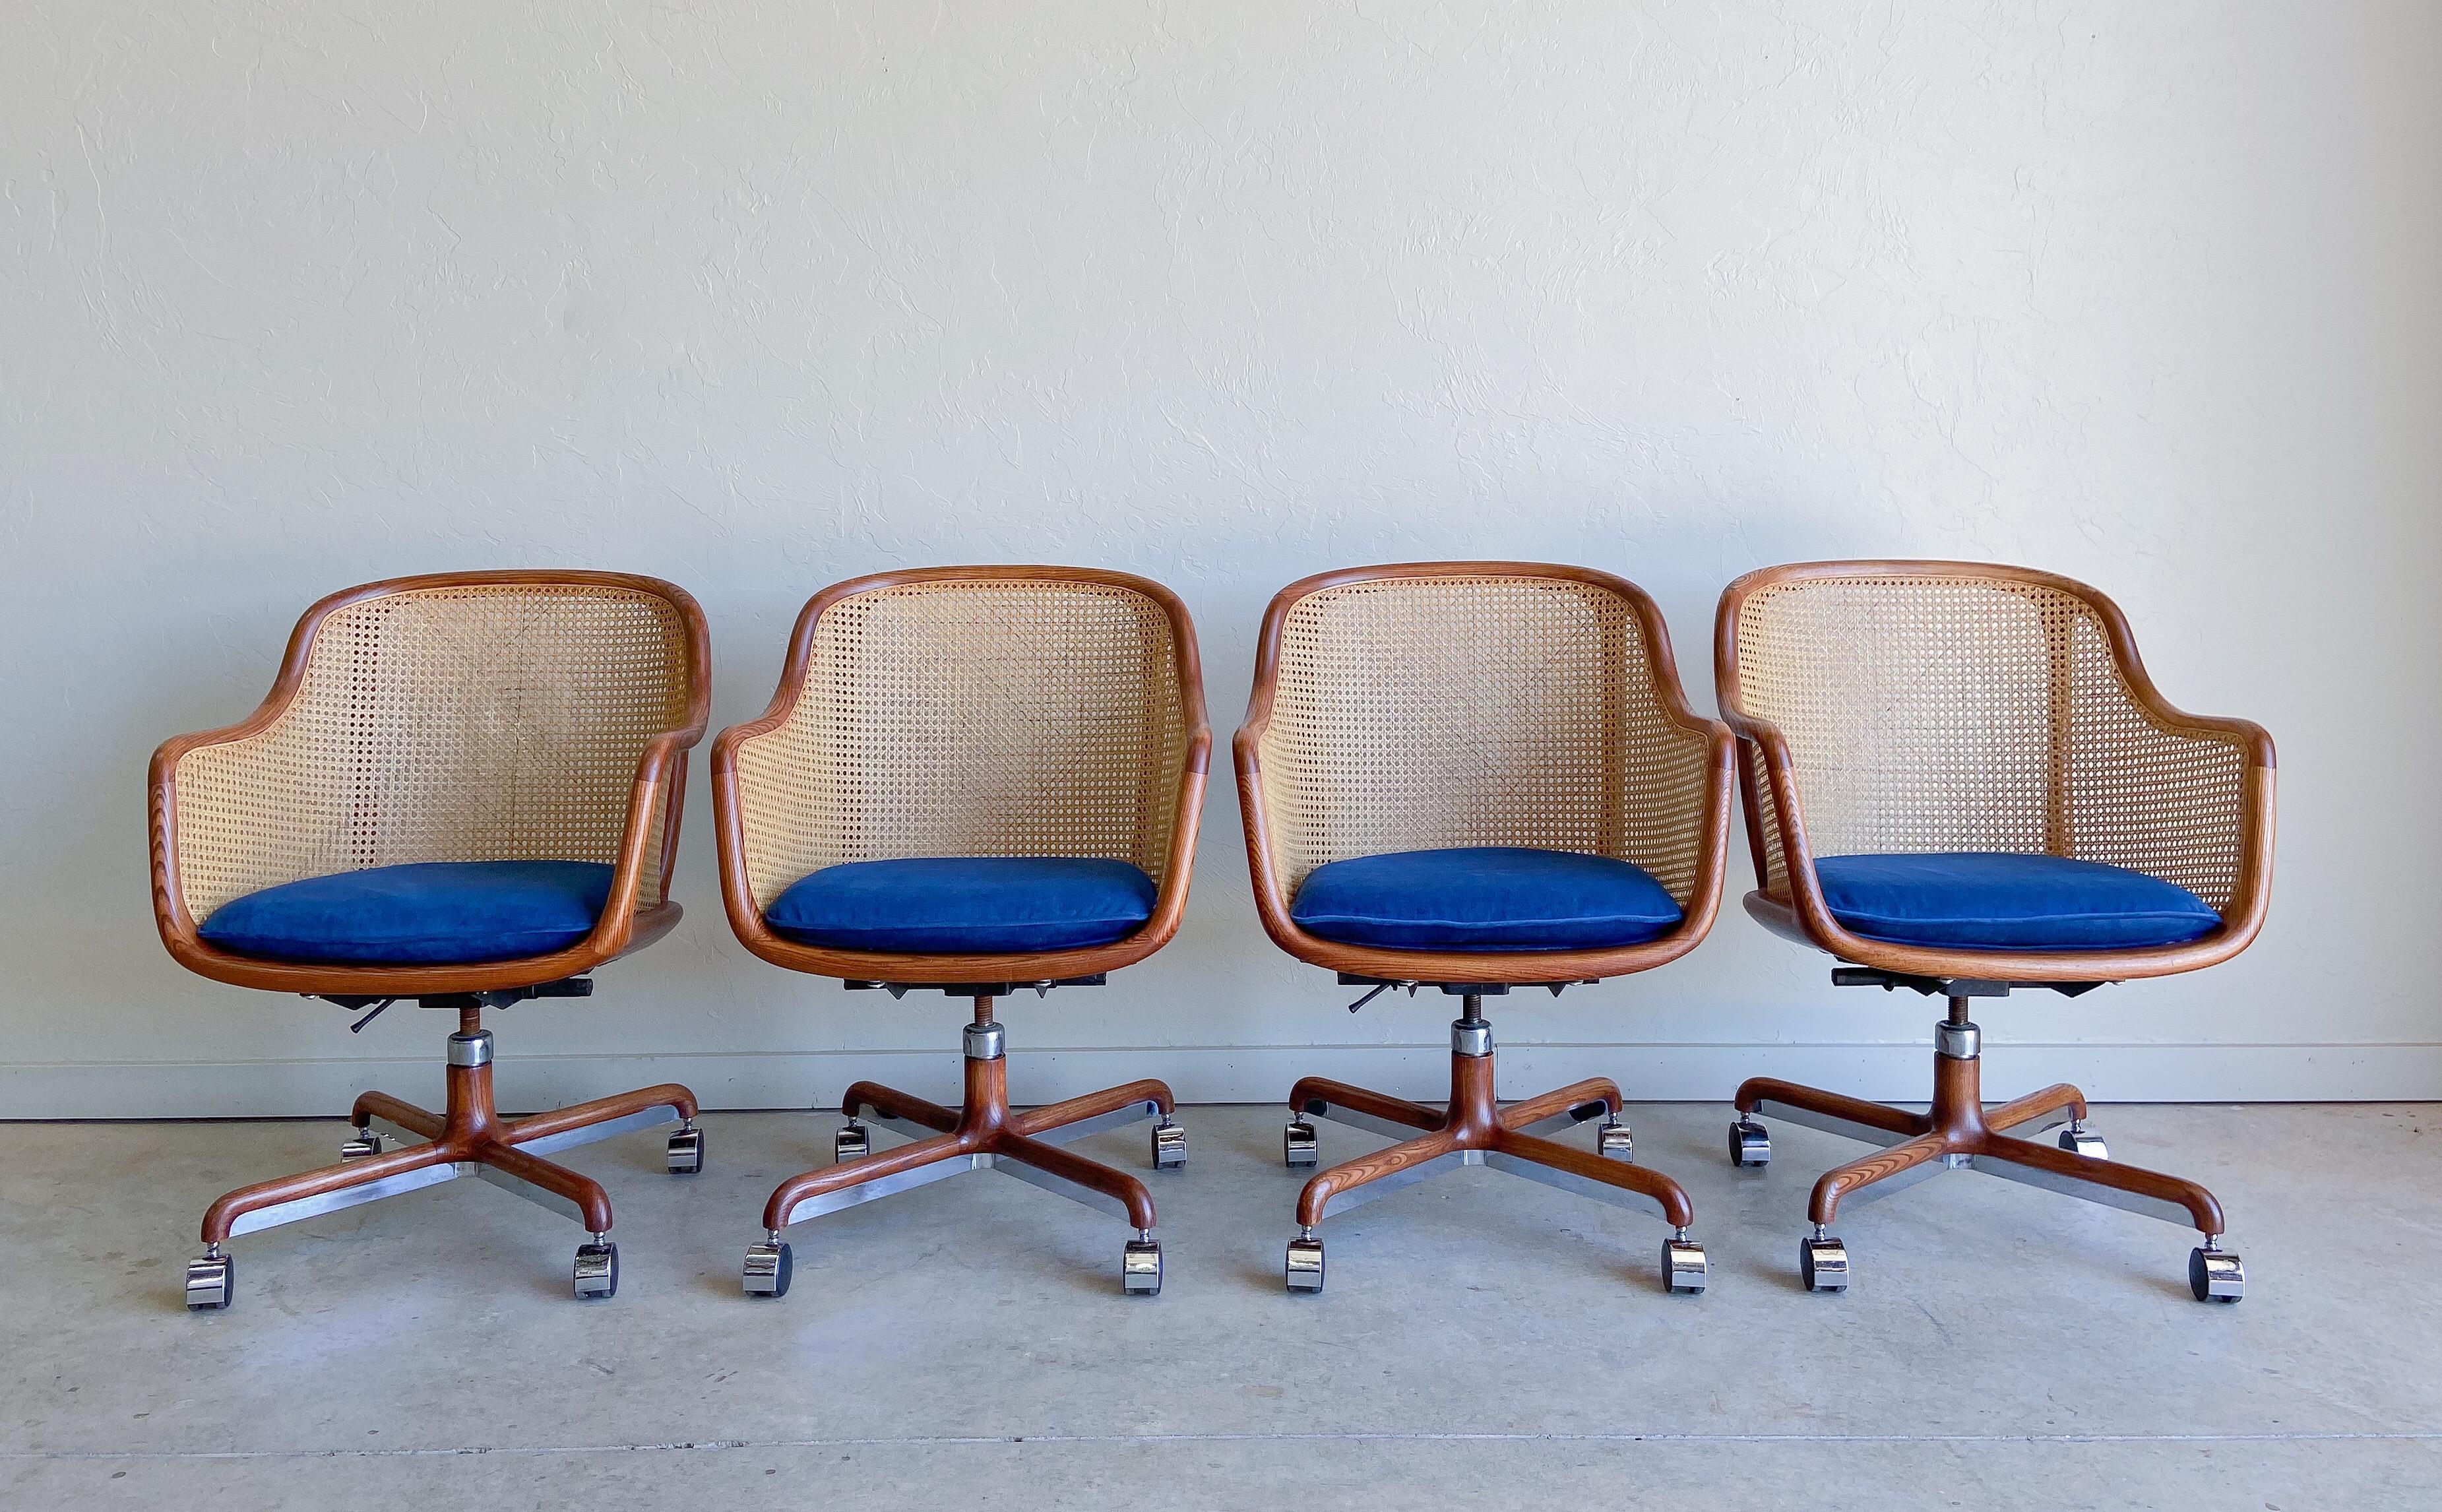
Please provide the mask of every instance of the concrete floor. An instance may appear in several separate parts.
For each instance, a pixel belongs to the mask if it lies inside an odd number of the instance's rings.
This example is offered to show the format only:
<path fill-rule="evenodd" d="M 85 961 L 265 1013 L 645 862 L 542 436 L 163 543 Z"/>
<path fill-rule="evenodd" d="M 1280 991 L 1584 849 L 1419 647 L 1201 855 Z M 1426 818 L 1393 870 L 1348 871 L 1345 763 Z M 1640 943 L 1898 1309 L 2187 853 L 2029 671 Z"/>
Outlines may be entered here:
<path fill-rule="evenodd" d="M 655 1134 L 571 1152 L 619 1203 L 623 1279 L 615 1301 L 580 1305 L 566 1295 L 575 1227 L 479 1182 L 460 1182 L 239 1240 L 239 1300 L 229 1312 L 189 1316 L 179 1287 L 200 1209 L 226 1187 L 328 1159 L 341 1124 L 1 1125 L 0 1507 L 508 1508 L 802 1505 L 1011 1508 L 1382 1507 L 1405 1501 L 1705 1508 L 2383 1508 L 2442 1504 L 2442 1290 L 2430 1274 L 2442 1235 L 2442 1106 L 2105 1107 L 2096 1117 L 2117 1157 L 2197 1176 L 2224 1199 L 2251 1289 L 2236 1308 L 2189 1300 L 2184 1230 L 1960 1172 L 1843 1218 L 1858 1278 L 1848 1296 L 1807 1296 L 1795 1282 L 1795 1248 L 1811 1177 L 1864 1147 L 1782 1123 L 1767 1172 L 1728 1169 L 1719 1106 L 1631 1107 L 1638 1155 L 1688 1185 L 1714 1268 L 1708 1295 L 1675 1299 L 1658 1288 L 1659 1223 L 1479 1168 L 1394 1195 L 1327 1224 L 1329 1291 L 1290 1298 L 1279 1276 L 1297 1176 L 1281 1167 L 1276 1108 L 1193 1107 L 1190 1169 L 1156 1179 L 1169 1274 L 1158 1300 L 1118 1295 L 1119 1223 L 994 1174 L 975 1174 L 798 1227 L 794 1290 L 779 1303 L 741 1297 L 737 1267 L 772 1184 L 829 1154 L 829 1116 L 713 1115 L 705 1175 L 663 1176 Z M 1142 1126 L 1077 1147 L 1142 1169 Z M 1326 1161 L 1382 1142 L 1323 1124 Z"/>

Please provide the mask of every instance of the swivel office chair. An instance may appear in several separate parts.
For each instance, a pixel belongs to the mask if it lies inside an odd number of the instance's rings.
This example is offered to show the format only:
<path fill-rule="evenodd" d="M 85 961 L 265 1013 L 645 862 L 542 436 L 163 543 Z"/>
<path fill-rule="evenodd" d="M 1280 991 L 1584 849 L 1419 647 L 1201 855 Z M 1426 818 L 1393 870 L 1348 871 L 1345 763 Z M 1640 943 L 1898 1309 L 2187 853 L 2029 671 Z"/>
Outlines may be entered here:
<path fill-rule="evenodd" d="M 708 643 L 702 610 L 685 592 L 652 578 L 590 572 L 504 571 L 400 578 L 346 590 L 315 604 L 297 626 L 271 694 L 242 724 L 171 739 L 154 755 L 149 784 L 155 925 L 177 962 L 219 982 L 321 998 L 371 1018 L 405 997 L 458 1013 L 447 1046 L 446 1112 L 435 1114 L 376 1091 L 359 1096 L 340 1164 L 231 1191 L 210 1207 L 185 1284 L 191 1310 L 223 1309 L 233 1298 L 232 1237 L 472 1175 L 580 1221 L 591 1237 L 576 1252 L 572 1287 L 580 1299 L 613 1296 L 619 1272 L 610 1200 L 598 1182 L 540 1158 L 551 1151 L 674 1120 L 666 1165 L 677 1175 L 700 1171 L 704 1153 L 693 1094 L 670 1084 L 519 1119 L 496 1113 L 486 1011 L 531 999 L 589 995 L 592 971 L 666 934 L 682 914 L 668 894 L 688 750 L 702 737 L 708 699 Z M 425 1141 L 390 1150 L 393 1135 Z"/>
<path fill-rule="evenodd" d="M 1452 1030 L 1450 1102 L 1443 1109 L 1312 1076 L 1292 1087 L 1284 1157 L 1291 1168 L 1319 1164 L 1318 1116 L 1401 1141 L 1315 1175 L 1300 1194 L 1284 1276 L 1292 1292 L 1323 1287 L 1323 1218 L 1448 1169 L 1483 1163 L 1598 1200 L 1658 1213 L 1670 1227 L 1661 1266 L 1669 1291 L 1702 1292 L 1709 1276 L 1686 1192 L 1671 1178 L 1635 1164 L 1615 1083 L 1597 1077 L 1503 1107 L 1495 1103 L 1492 1036 L 1482 1001 L 1523 986 L 1563 987 L 1652 969 L 1693 949 L 1716 917 L 1723 877 L 1733 752 L 1728 730 L 1691 712 L 1679 685 L 1662 616 L 1641 589 L 1605 573 L 1532 563 L 1454 562 L 1361 568 L 1318 574 L 1282 590 L 1263 619 L 1252 698 L 1233 745 L 1255 899 L 1266 931 L 1286 953 L 1372 991 L 1434 985 L 1464 1003 Z M 1548 1130 L 1600 1119 L 1596 1154 L 1540 1137 Z"/>
<path fill-rule="evenodd" d="M 2199 1184 L 2111 1161 L 2077 1087 L 2058 1084 L 1987 1108 L 1980 1093 L 1980 1030 L 1968 1017 L 1971 1000 L 2037 986 L 2074 995 L 2111 982 L 2192 971 L 2231 958 L 2256 937 L 2269 903 L 2275 763 L 2270 738 L 2253 723 L 2183 714 L 2154 690 L 2119 609 L 2092 588 L 2043 572 L 1969 562 L 1870 561 L 1787 565 L 1746 574 L 1724 590 L 1716 625 L 1720 704 L 1741 743 L 1745 819 L 1760 885 L 1746 908 L 1771 931 L 1834 956 L 1833 982 L 1946 996 L 1949 1014 L 1936 1025 L 1933 1107 L 1923 1116 L 1765 1077 L 1740 1086 L 1730 1158 L 1752 1167 L 1771 1158 L 1762 1112 L 1886 1147 L 1816 1181 L 1798 1264 L 1809 1290 L 1844 1291 L 1851 1280 L 1849 1249 L 1830 1230 L 1837 1211 L 1951 1169 L 1967 1168 L 2187 1225 L 2205 1236 L 2189 1262 L 2196 1298 L 2233 1303 L 2245 1293 L 2243 1262 L 2221 1248 L 2223 1210 Z M 2066 1123 L 2052 1144 L 2015 1137 Z"/>
<path fill-rule="evenodd" d="M 1182 1167 L 1187 1144 L 1168 1086 L 1148 1079 L 1022 1112 L 1010 1109 L 996 1000 L 1021 989 L 1089 986 L 1156 952 L 1176 933 L 1185 903 L 1210 752 L 1194 635 L 1186 609 L 1161 585 L 1121 573 L 1014 565 L 885 573 L 831 586 L 801 613 L 775 701 L 760 720 L 723 731 L 714 745 L 714 788 L 726 909 L 738 938 L 767 962 L 896 995 L 920 987 L 974 1001 L 964 1038 L 964 1104 L 956 1110 L 864 1081 L 846 1089 L 832 1164 L 782 1181 L 766 1205 L 766 1240 L 748 1248 L 742 1274 L 747 1294 L 777 1298 L 789 1290 L 794 1259 L 783 1232 L 796 1222 L 968 1171 L 991 1168 L 1125 1219 L 1135 1232 L 1122 1250 L 1122 1291 L 1157 1295 L 1162 1264 L 1152 1198 L 1142 1181 L 1060 1148 L 1074 1138 L 1151 1117 L 1156 1169 Z M 874 1151 L 866 1118 L 917 1141 Z"/>

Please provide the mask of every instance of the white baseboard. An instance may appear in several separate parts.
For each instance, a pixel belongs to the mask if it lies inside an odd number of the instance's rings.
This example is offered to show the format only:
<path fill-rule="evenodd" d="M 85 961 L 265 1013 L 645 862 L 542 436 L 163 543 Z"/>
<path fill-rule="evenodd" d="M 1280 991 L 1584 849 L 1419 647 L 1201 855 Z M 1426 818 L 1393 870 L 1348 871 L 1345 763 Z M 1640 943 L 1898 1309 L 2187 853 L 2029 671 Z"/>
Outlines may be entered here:
<path fill-rule="evenodd" d="M 2442 1101 L 2442 1044 L 2186 1044 L 2010 1043 L 1987 1036 L 1987 1095 L 2002 1098 L 2055 1082 L 2075 1082 L 2096 1102 Z M 210 1063 L 108 1062 L 0 1065 L 0 1120 L 339 1116 L 358 1090 L 375 1086 L 437 1107 L 443 1074 L 436 1060 L 354 1058 Z M 920 1049 L 650 1055 L 504 1055 L 498 1065 L 501 1105 L 518 1110 L 555 1106 L 668 1080 L 688 1084 L 710 1110 L 835 1104 L 849 1083 L 866 1078 L 945 1102 L 957 1101 L 959 1061 L 954 1046 Z M 1520 1096 L 1595 1074 L 1613 1077 L 1631 1101 L 1725 1102 L 1742 1078 L 1767 1074 L 1884 1101 L 1923 1101 L 1930 1086 L 1926 1045 L 1859 1042 L 1795 1044 L 1512 1044 L 1500 1047 L 1502 1091 Z M 1048 1102 L 1143 1076 L 1165 1079 L 1183 1102 L 1267 1102 L 1283 1100 L 1296 1077 L 1321 1074 L 1410 1097 L 1438 1099 L 1447 1089 L 1447 1043 L 1395 1046 L 1011 1047 L 1011 1091 L 1022 1103 Z"/>

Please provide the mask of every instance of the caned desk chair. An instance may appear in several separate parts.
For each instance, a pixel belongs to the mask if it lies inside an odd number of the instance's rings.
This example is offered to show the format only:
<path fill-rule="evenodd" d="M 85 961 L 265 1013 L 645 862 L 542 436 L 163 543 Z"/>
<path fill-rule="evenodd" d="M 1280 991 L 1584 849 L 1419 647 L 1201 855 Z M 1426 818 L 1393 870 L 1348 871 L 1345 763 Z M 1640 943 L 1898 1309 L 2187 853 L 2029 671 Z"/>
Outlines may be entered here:
<path fill-rule="evenodd" d="M 1291 1168 L 1320 1163 L 1313 1116 L 1358 1126 L 1401 1141 L 1316 1175 L 1302 1190 L 1284 1273 L 1291 1291 L 1320 1291 L 1325 1257 L 1317 1228 L 1326 1216 L 1457 1165 L 1485 1164 L 1606 1202 L 1655 1211 L 1671 1227 L 1661 1263 L 1670 1291 L 1702 1291 L 1708 1276 L 1687 1196 L 1673 1179 L 1632 1163 L 1616 1084 L 1599 1077 L 1503 1107 L 1495 1102 L 1492 1036 L 1481 1002 L 1519 986 L 1562 987 L 1648 970 L 1685 955 L 1710 928 L 1722 892 L 1733 760 L 1729 731 L 1687 708 L 1659 611 L 1639 588 L 1604 573 L 1538 564 L 1464 562 L 1360 568 L 1317 575 L 1281 591 L 1263 620 L 1252 697 L 1233 747 L 1256 902 L 1266 931 L 1288 954 L 1369 988 L 1436 986 L 1464 1004 L 1452 1028 L 1450 1102 L 1443 1109 L 1315 1077 L 1293 1086 L 1284 1153 Z M 1546 1130 L 1600 1118 L 1596 1154 L 1540 1137 Z"/>
<path fill-rule="evenodd" d="M 376 1091 L 359 1096 L 340 1164 L 231 1191 L 210 1207 L 185 1288 L 191 1309 L 225 1308 L 234 1293 L 230 1237 L 472 1175 L 580 1221 L 592 1237 L 576 1252 L 573 1288 L 581 1299 L 613 1295 L 618 1272 L 610 1199 L 596 1181 L 539 1158 L 547 1152 L 671 1120 L 667 1169 L 690 1175 L 703 1159 L 693 1094 L 670 1084 L 519 1119 L 496 1114 L 485 1010 L 534 998 L 589 995 L 589 972 L 667 933 L 682 912 L 666 892 L 677 840 L 687 750 L 702 738 L 707 711 L 708 643 L 702 610 L 685 592 L 655 579 L 602 572 L 505 571 L 401 578 L 342 591 L 313 606 L 298 624 L 269 697 L 244 723 L 167 741 L 150 767 L 155 918 L 169 953 L 185 967 L 224 983 L 319 997 L 371 1017 L 399 998 L 457 1011 L 461 1027 L 447 1039 L 446 1113 L 437 1115 Z M 389 1150 L 384 1128 L 426 1141 Z"/>
<path fill-rule="evenodd" d="M 738 937 L 767 962 L 896 995 L 917 987 L 974 1000 L 964 1038 L 964 1104 L 956 1110 L 864 1081 L 846 1089 L 834 1164 L 781 1182 L 763 1214 L 767 1240 L 748 1248 L 742 1283 L 749 1295 L 784 1296 L 793 1263 L 783 1230 L 800 1221 L 968 1171 L 991 1168 L 1125 1219 L 1136 1233 L 1122 1248 L 1122 1290 L 1155 1295 L 1162 1279 L 1153 1200 L 1142 1182 L 1060 1147 L 1086 1134 L 1152 1116 L 1155 1168 L 1183 1166 L 1187 1146 L 1168 1086 L 1149 1079 L 1017 1113 L 1010 1108 L 994 1000 L 1020 989 L 1092 985 L 1160 949 L 1177 931 L 1186 899 L 1210 750 L 1194 636 L 1185 607 L 1161 585 L 1122 574 L 1065 567 L 1006 566 L 902 571 L 827 588 L 801 612 L 775 701 L 759 720 L 722 732 L 714 746 L 714 790 L 726 907 Z M 917 1141 L 874 1152 L 866 1117 Z"/>
<path fill-rule="evenodd" d="M 1971 999 L 2037 986 L 2073 995 L 2110 982 L 2191 971 L 2228 959 L 2252 941 L 2269 908 L 2275 764 L 2270 738 L 2253 723 L 2182 714 L 2155 691 L 2119 609 L 2092 588 L 2042 572 L 1968 562 L 1890 561 L 1798 564 L 1748 574 L 1724 591 L 1716 626 L 1720 703 L 1742 745 L 1746 824 L 1761 885 L 1745 905 L 1768 929 L 1837 956 L 1833 982 L 1945 995 L 1949 1015 L 1936 1026 L 1933 1107 L 1923 1116 L 1768 1078 L 1742 1084 L 1729 1142 L 1734 1163 L 1759 1166 L 1771 1157 L 1761 1112 L 1886 1147 L 1815 1182 L 1799 1267 L 1810 1290 L 1846 1289 L 1849 1251 L 1830 1230 L 1837 1211 L 1960 1166 L 2183 1224 L 2205 1235 L 2189 1265 L 2196 1298 L 2235 1303 L 2245 1290 L 2240 1258 L 2220 1248 L 2224 1214 L 2198 1184 L 2110 1161 L 2076 1086 L 2057 1084 L 1989 1108 L 1981 1102 L 1978 1028 L 1967 1019 Z M 2051 1144 L 2014 1137 L 2067 1122 Z"/>

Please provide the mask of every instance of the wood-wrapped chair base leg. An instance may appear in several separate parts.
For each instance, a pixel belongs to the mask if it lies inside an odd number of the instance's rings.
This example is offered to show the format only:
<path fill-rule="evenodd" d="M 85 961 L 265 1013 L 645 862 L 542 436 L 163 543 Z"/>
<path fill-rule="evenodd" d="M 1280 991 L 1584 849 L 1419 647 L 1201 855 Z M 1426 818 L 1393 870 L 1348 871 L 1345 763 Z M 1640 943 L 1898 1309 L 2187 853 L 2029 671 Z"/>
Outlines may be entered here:
<path fill-rule="evenodd" d="M 836 1163 L 793 1176 L 775 1189 L 765 1211 L 766 1240 L 748 1248 L 741 1280 L 748 1295 L 777 1298 L 788 1293 L 793 1255 L 782 1233 L 798 1222 L 966 1173 L 989 1168 L 1121 1218 L 1134 1230 L 1121 1255 L 1121 1290 L 1128 1295 L 1158 1295 L 1163 1257 L 1155 1234 L 1155 1204 L 1145 1185 L 1134 1176 L 1063 1149 L 1069 1141 L 1145 1119 L 1157 1119 L 1150 1146 L 1156 1170 L 1183 1169 L 1187 1152 L 1185 1129 L 1173 1119 L 1175 1103 L 1169 1086 L 1157 1080 L 1141 1080 L 1025 1111 L 1012 1111 L 1008 1102 L 1004 1029 L 993 1019 L 993 996 L 975 994 L 973 1021 L 964 1031 L 964 1102 L 957 1110 L 868 1082 L 854 1083 L 842 1099 L 847 1124 L 837 1136 Z M 877 1152 L 871 1148 L 867 1119 L 915 1141 Z"/>
<path fill-rule="evenodd" d="M 1950 1170 L 1968 1169 L 2194 1228 L 2204 1237 L 2190 1258 L 2190 1287 L 2196 1300 L 2235 1303 L 2245 1293 L 2245 1271 L 2240 1257 L 2220 1248 L 2225 1217 L 2215 1196 L 2194 1181 L 2112 1161 L 2103 1139 L 2087 1128 L 2086 1098 L 2077 1087 L 2063 1083 L 1988 1108 L 1980 1093 L 1980 1030 L 1967 1016 L 1972 996 L 2006 994 L 2009 983 L 1919 979 L 1845 968 L 1838 977 L 1849 985 L 1908 986 L 1947 995 L 1949 1014 L 1936 1025 L 1933 1103 L 1923 1115 L 1771 1078 L 1749 1079 L 1739 1087 L 1728 1144 L 1732 1163 L 1748 1167 L 1767 1165 L 1772 1155 L 1763 1115 L 1881 1145 L 1879 1152 L 1827 1172 L 1814 1183 L 1799 1259 L 1801 1280 L 1811 1292 L 1846 1291 L 1851 1276 L 1848 1248 L 1831 1229 L 1841 1207 L 1868 1203 Z M 2050 1143 L 2020 1137 L 2061 1130 Z"/>
<path fill-rule="evenodd" d="M 1320 1292 L 1324 1280 L 1324 1250 L 1317 1230 L 1323 1218 L 1461 1166 L 1485 1165 L 1613 1205 L 1653 1213 L 1672 1228 L 1662 1252 L 1662 1280 L 1673 1293 L 1701 1293 L 1708 1282 L 1704 1248 L 1689 1236 L 1693 1205 L 1678 1182 L 1632 1161 L 1629 1128 L 1619 1120 L 1620 1092 L 1609 1078 L 1591 1079 L 1503 1107 L 1496 1103 L 1492 1035 L 1477 993 L 1467 993 L 1462 1017 L 1452 1023 L 1451 1096 L 1446 1110 L 1321 1078 L 1301 1079 L 1290 1093 L 1291 1119 L 1285 1135 L 1285 1159 L 1291 1168 L 1319 1164 L 1319 1139 L 1308 1119 L 1321 1118 L 1387 1136 L 1401 1142 L 1321 1172 L 1306 1183 L 1297 1204 L 1298 1236 L 1288 1244 L 1285 1280 L 1291 1292 Z M 1600 1120 L 1596 1153 L 1543 1138 L 1549 1131 Z"/>
<path fill-rule="evenodd" d="M 576 1250 L 571 1285 L 579 1299 L 606 1299 L 615 1294 L 619 1272 L 610 1202 L 600 1183 L 540 1157 L 550 1152 L 658 1125 L 679 1123 L 667 1141 L 667 1170 L 690 1175 L 702 1168 L 703 1143 L 695 1096 L 683 1085 L 665 1084 L 519 1119 L 501 1117 L 494 1107 L 492 1034 L 481 1026 L 482 1005 L 471 998 L 426 998 L 428 1006 L 458 1006 L 462 1026 L 447 1041 L 446 1111 L 437 1114 L 380 1092 L 359 1095 L 351 1113 L 355 1131 L 336 1165 L 250 1185 L 227 1193 L 209 1207 L 200 1229 L 206 1251 L 188 1267 L 185 1295 L 191 1310 L 224 1308 L 233 1299 L 234 1266 L 224 1247 L 234 1237 L 472 1175 L 576 1221 L 590 1236 Z M 391 1149 L 392 1139 L 421 1141 Z"/>

